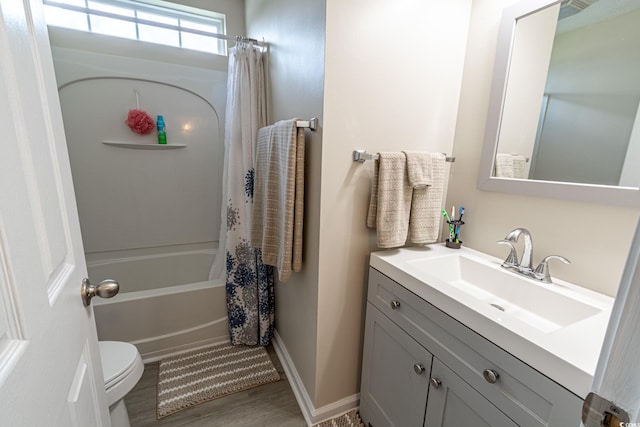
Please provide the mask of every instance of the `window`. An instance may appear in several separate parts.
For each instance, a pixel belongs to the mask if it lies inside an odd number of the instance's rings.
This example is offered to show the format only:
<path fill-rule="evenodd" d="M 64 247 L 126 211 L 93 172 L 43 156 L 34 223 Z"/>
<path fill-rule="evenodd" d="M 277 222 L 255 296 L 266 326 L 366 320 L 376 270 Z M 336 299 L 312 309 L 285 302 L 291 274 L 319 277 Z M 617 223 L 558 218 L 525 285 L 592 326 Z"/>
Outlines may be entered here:
<path fill-rule="evenodd" d="M 192 8 L 188 9 L 159 0 L 150 0 L 146 2 L 130 0 L 43 0 L 46 20 L 48 25 L 120 37 L 218 54 L 226 55 L 226 39 L 216 37 L 215 34 L 225 35 L 225 15 Z"/>

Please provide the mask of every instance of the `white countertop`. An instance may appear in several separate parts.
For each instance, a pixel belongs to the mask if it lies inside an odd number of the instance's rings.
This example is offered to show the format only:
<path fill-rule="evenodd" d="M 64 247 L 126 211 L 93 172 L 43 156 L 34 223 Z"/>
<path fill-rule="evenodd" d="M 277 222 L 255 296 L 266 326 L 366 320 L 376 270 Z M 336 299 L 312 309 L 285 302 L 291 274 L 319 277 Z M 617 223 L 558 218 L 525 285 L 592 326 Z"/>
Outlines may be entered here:
<path fill-rule="evenodd" d="M 377 270 L 511 354 L 584 399 L 590 390 L 613 304 L 613 298 L 595 292 L 554 278 L 552 284 L 545 284 L 532 279 L 525 279 L 600 309 L 597 314 L 552 332 L 544 332 L 525 324 L 505 325 L 497 320 L 491 309 L 456 291 L 436 276 L 432 276 L 424 269 L 416 268 L 416 260 L 447 255 L 459 251 L 465 255 L 499 267 L 503 260 L 464 247 L 458 250 L 446 248 L 442 243 L 426 246 L 382 251 L 371 253 L 370 265 Z"/>

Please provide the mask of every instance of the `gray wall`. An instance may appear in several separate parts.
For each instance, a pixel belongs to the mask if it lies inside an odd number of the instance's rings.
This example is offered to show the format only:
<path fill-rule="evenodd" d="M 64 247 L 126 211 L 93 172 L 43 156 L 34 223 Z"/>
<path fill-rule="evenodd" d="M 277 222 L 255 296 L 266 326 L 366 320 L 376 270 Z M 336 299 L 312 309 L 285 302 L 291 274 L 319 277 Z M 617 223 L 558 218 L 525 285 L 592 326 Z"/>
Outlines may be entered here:
<path fill-rule="evenodd" d="M 305 172 L 305 209 L 303 267 L 301 273 L 294 273 L 288 283 L 276 283 L 276 329 L 292 359 L 311 400 L 315 401 L 318 304 L 318 247 L 320 228 L 320 182 L 322 147 L 324 72 L 325 0 L 246 0 L 247 35 L 268 41 L 270 50 L 267 69 L 269 85 L 268 121 L 272 123 L 279 120 L 297 117 L 302 119 L 319 118 L 320 128 L 314 132 L 306 131 Z"/>

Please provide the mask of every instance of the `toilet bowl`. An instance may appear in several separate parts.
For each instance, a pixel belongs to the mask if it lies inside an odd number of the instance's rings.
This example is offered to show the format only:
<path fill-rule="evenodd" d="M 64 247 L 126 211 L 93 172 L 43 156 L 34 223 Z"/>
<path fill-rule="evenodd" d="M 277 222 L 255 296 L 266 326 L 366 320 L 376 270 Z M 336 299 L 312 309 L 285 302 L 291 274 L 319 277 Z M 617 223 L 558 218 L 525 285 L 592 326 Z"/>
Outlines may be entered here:
<path fill-rule="evenodd" d="M 130 343 L 111 341 L 100 341 L 99 345 L 106 391 L 112 427 L 130 427 L 128 415 L 124 400 L 125 395 L 130 392 L 142 376 L 144 366 L 140 355 L 136 347 Z"/>

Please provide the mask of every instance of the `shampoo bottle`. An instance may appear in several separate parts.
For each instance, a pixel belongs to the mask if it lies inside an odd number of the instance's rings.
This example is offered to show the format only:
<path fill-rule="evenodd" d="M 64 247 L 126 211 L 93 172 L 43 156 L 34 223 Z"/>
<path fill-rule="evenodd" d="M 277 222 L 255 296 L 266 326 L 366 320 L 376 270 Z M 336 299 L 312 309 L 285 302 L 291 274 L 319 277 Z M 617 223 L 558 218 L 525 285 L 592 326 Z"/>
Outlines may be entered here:
<path fill-rule="evenodd" d="M 158 115 L 156 123 L 157 123 L 158 137 L 158 143 L 161 144 L 167 144 L 166 134 L 165 129 L 165 123 L 162 115 Z"/>

